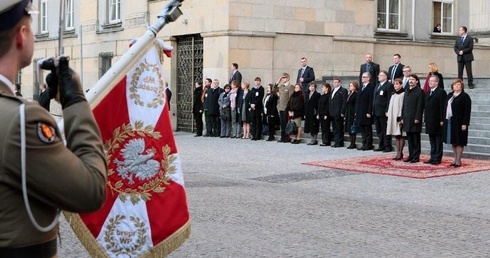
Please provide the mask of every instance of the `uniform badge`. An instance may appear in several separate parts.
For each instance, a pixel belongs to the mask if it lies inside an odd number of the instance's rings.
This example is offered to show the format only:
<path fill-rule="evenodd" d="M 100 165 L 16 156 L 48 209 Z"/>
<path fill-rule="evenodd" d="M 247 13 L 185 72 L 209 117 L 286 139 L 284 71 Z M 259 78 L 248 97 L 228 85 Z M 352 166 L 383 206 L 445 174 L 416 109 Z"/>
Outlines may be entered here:
<path fill-rule="evenodd" d="M 55 128 L 47 124 L 39 122 L 37 126 L 37 133 L 38 137 L 42 142 L 47 143 L 52 143 L 55 141 L 56 137 Z"/>

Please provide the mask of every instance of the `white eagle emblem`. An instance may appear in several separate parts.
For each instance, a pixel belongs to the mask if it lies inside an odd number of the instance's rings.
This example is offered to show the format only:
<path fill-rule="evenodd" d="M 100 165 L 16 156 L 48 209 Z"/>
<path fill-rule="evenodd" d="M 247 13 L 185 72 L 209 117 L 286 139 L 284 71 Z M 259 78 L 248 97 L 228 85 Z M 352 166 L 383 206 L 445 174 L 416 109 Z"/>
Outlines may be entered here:
<path fill-rule="evenodd" d="M 124 159 L 123 161 L 117 160 L 119 159 L 114 159 L 114 163 L 117 165 L 117 172 L 120 177 L 129 181 L 129 184 L 134 184 L 133 176 L 140 180 L 145 180 L 149 179 L 153 177 L 157 174 L 160 167 L 160 163 L 153 159 L 154 152 L 150 150 L 147 150 L 145 155 L 145 144 L 144 139 L 132 139 L 127 143 L 126 143 L 121 151 L 121 153 Z"/>

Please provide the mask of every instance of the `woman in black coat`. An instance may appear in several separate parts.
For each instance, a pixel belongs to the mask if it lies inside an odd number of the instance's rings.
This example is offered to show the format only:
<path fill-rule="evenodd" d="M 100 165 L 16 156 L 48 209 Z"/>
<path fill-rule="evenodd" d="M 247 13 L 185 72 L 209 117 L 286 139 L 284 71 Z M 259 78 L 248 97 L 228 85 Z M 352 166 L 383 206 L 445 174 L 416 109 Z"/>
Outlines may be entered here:
<path fill-rule="evenodd" d="M 277 107 L 278 99 L 277 93 L 277 89 L 271 84 L 267 87 L 269 87 L 270 94 L 266 97 L 264 107 L 265 105 L 265 112 L 266 122 L 268 126 L 269 134 L 267 141 L 274 141 L 275 139 L 274 134 L 275 136 L 275 129 L 276 125 L 279 125 L 279 115 Z"/>
<path fill-rule="evenodd" d="M 330 128 L 331 122 L 329 115 L 329 105 L 330 105 L 329 101 L 331 97 L 331 86 L 328 82 L 322 85 L 322 90 L 323 94 L 320 97 L 318 104 L 318 113 L 317 118 L 319 119 L 322 135 L 322 142 L 319 146 L 330 146 L 332 138 L 331 132 Z"/>
<path fill-rule="evenodd" d="M 464 148 L 467 144 L 468 140 L 468 128 L 470 123 L 471 109 L 471 99 L 469 95 L 464 92 L 464 82 L 460 79 L 455 79 L 451 85 L 453 91 L 447 95 L 446 104 L 445 120 L 443 130 L 443 143 L 452 144 L 452 148 L 454 155 L 454 162 L 450 165 L 456 167 L 461 166 L 461 159 Z"/>
<path fill-rule="evenodd" d="M 318 144 L 317 137 L 319 130 L 319 121 L 317 118 L 318 110 L 318 103 L 320 98 L 320 94 L 316 90 L 316 85 L 313 81 L 309 85 L 309 89 L 310 91 L 307 97 L 306 103 L 305 118 L 305 128 L 304 133 L 311 133 L 311 141 L 307 145 L 314 145 Z"/>
<path fill-rule="evenodd" d="M 294 91 L 289 100 L 287 106 L 285 110 L 288 113 L 291 120 L 294 120 L 298 128 L 296 136 L 291 143 L 295 144 L 299 144 L 301 140 L 300 137 L 302 132 L 301 121 L 305 113 L 305 99 L 303 93 L 301 84 L 295 84 Z"/>
<path fill-rule="evenodd" d="M 350 137 L 350 145 L 346 148 L 349 149 L 356 149 L 357 147 L 355 141 L 356 143 L 356 133 L 351 133 L 351 128 L 354 123 L 355 117 L 355 111 L 357 100 L 358 92 L 358 88 L 359 86 L 357 81 L 351 81 L 349 87 L 349 93 L 347 98 L 346 107 L 344 114 L 345 122 L 345 129 L 344 131 L 348 133 Z"/>
<path fill-rule="evenodd" d="M 242 86 L 241 84 L 242 89 L 241 93 L 237 96 L 237 107 L 239 115 L 240 118 L 243 125 L 243 134 L 242 139 L 249 139 L 250 137 L 250 123 L 252 120 L 251 108 L 250 104 L 251 98 L 251 94 L 249 88 L 250 84 L 247 82 L 242 82 Z"/>

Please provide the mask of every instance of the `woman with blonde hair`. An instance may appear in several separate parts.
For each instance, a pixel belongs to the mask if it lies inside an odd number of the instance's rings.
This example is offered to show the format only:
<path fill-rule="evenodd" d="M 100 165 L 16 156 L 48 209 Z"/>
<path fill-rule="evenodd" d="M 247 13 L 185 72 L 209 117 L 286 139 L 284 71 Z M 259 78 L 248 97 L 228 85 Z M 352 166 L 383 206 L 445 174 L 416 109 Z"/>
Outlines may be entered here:
<path fill-rule="evenodd" d="M 439 79 L 439 83 L 438 87 L 442 88 L 440 89 L 444 89 L 444 87 L 443 76 L 439 73 L 438 69 L 439 69 L 437 64 L 435 62 L 431 62 L 430 64 L 429 62 L 428 69 L 429 71 L 424 84 L 423 91 L 424 89 L 424 94 L 426 94 L 430 91 L 429 82 L 431 76 L 434 75 L 438 77 Z"/>

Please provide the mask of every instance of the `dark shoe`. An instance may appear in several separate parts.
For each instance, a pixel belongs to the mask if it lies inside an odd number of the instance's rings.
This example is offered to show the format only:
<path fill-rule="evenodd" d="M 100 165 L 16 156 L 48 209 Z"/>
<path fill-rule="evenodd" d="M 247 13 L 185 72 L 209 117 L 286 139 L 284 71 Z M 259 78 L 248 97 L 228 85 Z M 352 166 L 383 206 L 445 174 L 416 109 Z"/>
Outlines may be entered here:
<path fill-rule="evenodd" d="M 376 152 L 383 151 L 384 151 L 384 148 L 378 148 L 373 150 Z"/>
<path fill-rule="evenodd" d="M 392 159 L 394 160 L 398 160 L 396 161 L 401 160 L 403 159 L 403 153 L 400 157 L 396 157 Z"/>
<path fill-rule="evenodd" d="M 440 161 L 433 161 L 429 164 L 436 165 L 437 165 L 441 163 Z"/>
<path fill-rule="evenodd" d="M 435 161 L 430 159 L 422 163 L 427 164 L 433 164 L 431 163 Z"/>
<path fill-rule="evenodd" d="M 392 152 L 394 150 L 391 148 L 385 148 L 383 151 L 383 152 L 388 153 L 388 152 Z"/>
<path fill-rule="evenodd" d="M 306 145 L 317 145 L 318 143 L 316 140 L 314 141 L 310 142 Z"/>
<path fill-rule="evenodd" d="M 456 163 L 452 163 L 448 166 L 454 166 L 455 164 Z"/>
<path fill-rule="evenodd" d="M 476 86 L 472 83 L 469 83 L 468 85 L 469 89 L 474 89 L 475 87 Z"/>
<path fill-rule="evenodd" d="M 352 144 L 348 146 L 347 149 L 357 149 L 357 145 L 356 144 Z"/>
<path fill-rule="evenodd" d="M 402 161 L 405 162 L 411 162 L 412 160 L 410 157 L 404 160 Z"/>
<path fill-rule="evenodd" d="M 409 162 L 412 163 L 418 163 L 419 161 L 419 159 L 413 159 Z"/>
<path fill-rule="evenodd" d="M 196 135 L 198 134 L 194 135 L 194 137 L 201 137 L 203 135 Z"/>
<path fill-rule="evenodd" d="M 373 150 L 374 148 L 374 146 L 369 146 L 371 147 L 367 147 L 366 150 Z"/>
<path fill-rule="evenodd" d="M 299 144 L 301 140 L 295 140 L 297 139 L 294 140 L 290 143 L 295 144 Z"/>
<path fill-rule="evenodd" d="M 461 166 L 461 164 L 455 164 L 452 166 L 456 168 Z"/>
<path fill-rule="evenodd" d="M 285 140 L 281 138 L 281 140 L 280 138 L 277 142 L 281 143 L 282 142 Z"/>
<path fill-rule="evenodd" d="M 342 146 L 338 145 L 335 144 L 330 146 L 333 148 L 337 148 Z"/>
<path fill-rule="evenodd" d="M 324 146 L 330 146 L 328 145 L 323 143 L 318 146 L 326 147 Z"/>
<path fill-rule="evenodd" d="M 225 136 L 220 136 L 220 138 L 225 138 Z"/>

